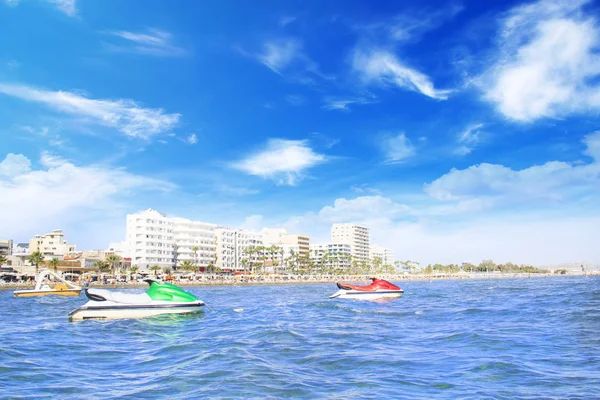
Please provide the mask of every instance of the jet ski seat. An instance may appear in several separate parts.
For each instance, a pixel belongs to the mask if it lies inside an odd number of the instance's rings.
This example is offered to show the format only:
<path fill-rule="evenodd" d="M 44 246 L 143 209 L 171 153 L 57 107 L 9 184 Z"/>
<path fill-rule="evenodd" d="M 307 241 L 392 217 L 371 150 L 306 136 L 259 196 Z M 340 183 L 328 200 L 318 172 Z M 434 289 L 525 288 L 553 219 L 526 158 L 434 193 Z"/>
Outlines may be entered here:
<path fill-rule="evenodd" d="M 96 301 L 110 301 L 118 303 L 135 304 L 146 304 L 151 302 L 153 300 L 146 293 L 136 294 L 131 294 L 111 291 L 103 289 L 85 289 L 84 292 L 87 297 L 91 300 Z"/>

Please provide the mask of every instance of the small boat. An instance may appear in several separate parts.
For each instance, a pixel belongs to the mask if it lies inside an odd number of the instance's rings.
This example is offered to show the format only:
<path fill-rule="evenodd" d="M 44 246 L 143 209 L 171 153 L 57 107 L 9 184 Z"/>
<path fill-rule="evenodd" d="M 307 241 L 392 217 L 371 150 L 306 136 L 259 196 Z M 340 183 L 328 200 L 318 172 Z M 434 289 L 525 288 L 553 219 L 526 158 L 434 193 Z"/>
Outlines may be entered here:
<path fill-rule="evenodd" d="M 347 298 L 371 300 L 383 298 L 389 298 L 400 297 L 404 292 L 401 288 L 385 280 L 375 278 L 371 278 L 372 282 L 369 286 L 355 285 L 351 285 L 338 282 L 337 285 L 339 289 L 336 293 L 330 296 L 330 298 Z"/>
<path fill-rule="evenodd" d="M 34 289 L 20 290 L 13 291 L 14 297 L 30 297 L 51 295 L 72 296 L 78 296 L 83 288 L 61 277 L 58 273 L 46 269 L 39 272 L 36 278 L 36 285 Z M 52 287 L 51 277 L 59 282 Z"/>
<path fill-rule="evenodd" d="M 140 318 L 165 314 L 181 314 L 201 311 L 205 304 L 195 296 L 170 283 L 161 283 L 147 278 L 146 282 L 151 285 L 145 293 L 133 294 L 111 291 L 103 289 L 87 289 L 83 291 L 90 301 L 69 313 L 69 317 L 72 321 L 92 319 Z"/>

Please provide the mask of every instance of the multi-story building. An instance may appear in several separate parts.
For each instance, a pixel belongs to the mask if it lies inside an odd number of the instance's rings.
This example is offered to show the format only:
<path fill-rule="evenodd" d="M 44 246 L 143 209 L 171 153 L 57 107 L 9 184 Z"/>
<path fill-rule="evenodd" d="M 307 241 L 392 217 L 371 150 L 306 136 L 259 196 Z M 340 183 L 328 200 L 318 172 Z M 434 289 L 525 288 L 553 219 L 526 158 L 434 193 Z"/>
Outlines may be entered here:
<path fill-rule="evenodd" d="M 7 256 L 12 255 L 13 242 L 14 241 L 10 239 L 2 240 L 0 238 L 0 255 L 4 255 Z"/>
<path fill-rule="evenodd" d="M 76 245 L 72 244 L 68 244 L 64 238 L 63 230 L 57 229 L 44 235 L 36 235 L 34 238 L 30 239 L 29 246 L 29 253 L 39 252 L 46 256 L 63 256 L 67 254 L 75 252 Z"/>
<path fill-rule="evenodd" d="M 331 242 L 349 244 L 351 247 L 351 252 L 353 260 L 360 262 L 364 261 L 369 263 L 370 259 L 369 252 L 370 252 L 369 229 L 360 225 L 349 223 L 344 223 L 340 224 L 333 224 L 331 230 Z"/>
<path fill-rule="evenodd" d="M 376 245 L 370 245 L 370 253 L 371 263 L 377 258 L 381 259 L 383 265 L 394 265 L 395 260 L 393 252 L 391 249 Z"/>
<path fill-rule="evenodd" d="M 149 268 L 150 266 L 157 265 L 164 268 L 173 267 L 176 259 L 175 252 L 175 244 L 173 232 L 173 221 L 167 215 L 152 209 L 150 209 L 134 214 L 128 214 L 126 220 L 126 250 L 129 256 L 132 260 L 132 264 L 141 268 Z"/>
<path fill-rule="evenodd" d="M 216 265 L 217 261 L 216 256 L 216 242 L 215 231 L 217 225 L 209 223 L 181 218 L 172 218 L 176 260 L 178 265 L 187 260 L 201 267 L 206 267 L 210 265 Z"/>
<path fill-rule="evenodd" d="M 181 218 L 170 217 L 153 209 L 149 209 L 139 213 L 127 215 L 126 241 L 116 246 L 122 251 L 122 255 L 131 257 L 133 265 L 145 268 L 155 265 L 165 268 L 177 267 L 187 260 L 200 267 L 205 267 L 216 264 L 216 249 L 215 224 Z"/>
<path fill-rule="evenodd" d="M 242 270 L 246 267 L 260 263 L 264 255 L 263 252 L 255 252 L 250 249 L 258 248 L 263 245 L 260 234 L 252 232 L 224 227 L 215 228 L 217 266 L 224 270 Z"/>
<path fill-rule="evenodd" d="M 325 244 L 316 244 L 310 246 L 311 260 L 315 266 L 337 267 L 342 268 L 347 268 L 351 267 L 352 257 L 351 245 L 346 243 L 329 243 Z"/>
<path fill-rule="evenodd" d="M 277 246 L 283 250 L 283 254 L 280 257 L 284 263 L 286 259 L 290 263 L 296 262 L 300 263 L 304 260 L 307 261 L 310 257 L 310 239 L 308 236 L 296 234 L 288 234 L 286 229 L 282 228 L 268 228 L 262 230 L 262 241 L 265 246 Z M 295 256 L 299 256 L 296 260 Z"/>

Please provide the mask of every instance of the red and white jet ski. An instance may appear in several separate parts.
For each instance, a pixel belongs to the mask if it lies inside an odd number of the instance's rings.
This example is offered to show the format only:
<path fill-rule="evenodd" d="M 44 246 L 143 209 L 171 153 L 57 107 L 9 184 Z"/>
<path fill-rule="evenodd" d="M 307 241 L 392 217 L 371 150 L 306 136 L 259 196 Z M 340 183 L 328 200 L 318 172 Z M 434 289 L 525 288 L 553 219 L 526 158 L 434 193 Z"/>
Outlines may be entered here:
<path fill-rule="evenodd" d="M 389 298 L 400 297 L 404 292 L 401 288 L 385 280 L 375 278 L 371 278 L 372 282 L 369 286 L 351 285 L 337 282 L 337 285 L 340 290 L 334 294 L 329 297 L 331 298 L 347 298 L 371 300 L 383 298 Z"/>

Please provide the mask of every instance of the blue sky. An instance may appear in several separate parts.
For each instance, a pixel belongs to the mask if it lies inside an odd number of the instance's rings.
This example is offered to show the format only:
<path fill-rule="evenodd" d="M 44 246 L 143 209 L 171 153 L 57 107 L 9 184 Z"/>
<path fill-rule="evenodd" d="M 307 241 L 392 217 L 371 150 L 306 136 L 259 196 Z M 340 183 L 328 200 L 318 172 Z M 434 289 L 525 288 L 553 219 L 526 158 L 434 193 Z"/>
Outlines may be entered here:
<path fill-rule="evenodd" d="M 430 1 L 406 6 L 398 2 L 338 1 L 238 1 L 0 0 L 0 210 L 0 236 L 20 240 L 59 227 L 81 248 L 101 248 L 124 237 L 125 214 L 151 207 L 172 215 L 251 229 L 277 225 L 312 236 L 314 242 L 327 240 L 332 222 L 360 222 L 370 227 L 373 241 L 394 248 L 397 258 L 431 262 L 477 262 L 483 259 L 531 263 L 600 262 L 600 117 L 600 3 L 591 1 L 487 2 Z"/>

